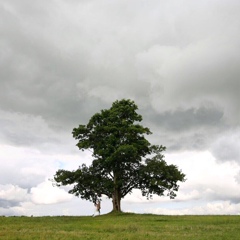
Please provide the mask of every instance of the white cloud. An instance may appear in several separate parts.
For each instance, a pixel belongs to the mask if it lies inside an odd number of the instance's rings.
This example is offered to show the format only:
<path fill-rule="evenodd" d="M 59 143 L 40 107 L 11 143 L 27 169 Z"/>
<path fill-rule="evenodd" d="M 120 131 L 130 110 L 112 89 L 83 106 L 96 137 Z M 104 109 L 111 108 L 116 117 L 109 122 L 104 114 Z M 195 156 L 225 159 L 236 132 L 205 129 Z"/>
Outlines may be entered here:
<path fill-rule="evenodd" d="M 3 200 L 7 201 L 20 202 L 26 201 L 28 198 L 28 196 L 27 189 L 20 188 L 19 186 L 15 186 L 11 184 L 1 185 L 0 183 L 0 201 Z"/>
<path fill-rule="evenodd" d="M 205 204 L 195 207 L 183 208 L 179 209 L 161 208 L 148 208 L 144 209 L 144 212 L 147 213 L 157 214 L 164 215 L 239 215 L 240 213 L 240 204 L 235 204 L 231 203 L 228 201 L 222 201 L 220 202 L 213 202 Z"/>
<path fill-rule="evenodd" d="M 186 200 L 185 196 L 191 193 L 193 194 L 192 199 L 193 200 L 196 193 L 194 190 L 198 191 L 200 195 L 199 199 L 206 199 L 210 201 L 224 200 L 228 200 L 232 202 L 240 201 L 240 199 L 237 194 L 240 190 L 240 185 L 237 183 L 235 178 L 239 170 L 239 166 L 235 163 L 227 162 L 219 164 L 209 150 L 205 152 L 187 152 L 183 153 L 173 154 L 166 155 L 166 159 L 169 159 L 169 162 L 178 165 L 181 170 L 186 174 L 187 181 L 181 184 L 178 197 L 177 196 L 176 201 Z"/>
<path fill-rule="evenodd" d="M 83 163 L 90 164 L 92 159 L 91 158 L 92 153 L 88 151 L 84 152 L 77 151 L 77 148 L 73 143 L 73 149 L 76 149 L 67 154 L 62 154 L 55 151 L 55 154 L 46 152 L 45 153 L 36 149 L 32 148 L 15 147 L 6 145 L 0 145 L 0 161 L 1 165 L 0 174 L 0 184 L 5 185 L 9 183 L 25 188 L 30 188 L 35 186 L 43 182 L 47 177 L 52 179 L 54 175 L 59 168 L 63 168 L 67 170 L 72 170 L 77 169 L 79 165 Z"/>
<path fill-rule="evenodd" d="M 228 201 L 231 203 L 240 203 L 240 198 L 238 194 L 240 190 L 240 186 L 236 180 L 236 175 L 238 174 L 239 168 L 236 164 L 227 162 L 227 163 L 218 164 L 210 152 L 182 152 L 184 153 L 170 154 L 166 154 L 166 161 L 170 164 L 176 164 L 186 175 L 186 182 L 180 184 L 180 187 L 177 196 L 174 200 L 170 200 L 169 197 L 164 197 L 154 196 L 153 199 L 149 200 L 142 196 L 140 190 L 134 190 L 132 194 L 127 196 L 123 199 L 124 204 L 152 204 L 156 206 L 156 204 L 170 204 L 173 206 L 178 206 L 179 204 L 195 202 L 201 203 L 203 201 L 213 203 L 216 201 Z"/>
<path fill-rule="evenodd" d="M 72 195 L 68 194 L 64 189 L 56 188 L 58 187 L 53 187 L 52 182 L 48 180 L 47 180 L 44 182 L 39 184 L 35 187 L 31 188 L 31 199 L 34 204 L 54 204 L 72 200 Z"/>

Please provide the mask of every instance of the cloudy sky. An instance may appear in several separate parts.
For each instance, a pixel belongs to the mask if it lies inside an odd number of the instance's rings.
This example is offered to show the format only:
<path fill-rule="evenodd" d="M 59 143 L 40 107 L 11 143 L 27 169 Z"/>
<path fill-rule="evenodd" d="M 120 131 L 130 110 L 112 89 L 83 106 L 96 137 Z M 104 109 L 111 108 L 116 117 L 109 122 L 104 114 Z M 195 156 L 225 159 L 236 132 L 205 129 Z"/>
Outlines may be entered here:
<path fill-rule="evenodd" d="M 124 98 L 134 100 L 143 118 L 142 124 L 150 128 L 153 133 L 150 138 L 151 143 L 166 145 L 165 158 L 167 162 L 176 164 L 187 176 L 187 181 L 181 184 L 178 196 L 175 200 L 156 196 L 150 201 L 145 200 L 137 190 L 122 201 L 122 210 L 140 213 L 175 214 L 240 214 L 240 208 L 240 78 L 240 2 L 236 0 L 204 0 L 200 1 L 184 0 L 51 0 L 42 1 L 21 0 L 0 0 L 0 215 L 90 215 L 94 212 L 92 204 L 68 194 L 66 188 L 53 187 L 50 180 L 59 168 L 75 170 L 81 163 L 91 163 L 91 153 L 78 151 L 71 133 L 73 128 L 86 123 L 92 115 L 99 111 L 110 107 L 113 101 Z M 102 213 L 111 211 L 111 201 L 103 198 Z"/>

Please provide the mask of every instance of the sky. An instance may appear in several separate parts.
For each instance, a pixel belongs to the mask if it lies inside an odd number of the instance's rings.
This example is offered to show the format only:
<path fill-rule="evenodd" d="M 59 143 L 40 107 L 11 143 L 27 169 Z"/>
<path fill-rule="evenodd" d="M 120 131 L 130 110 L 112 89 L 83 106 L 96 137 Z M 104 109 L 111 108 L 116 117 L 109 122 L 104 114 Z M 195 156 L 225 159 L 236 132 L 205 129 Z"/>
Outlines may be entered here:
<path fill-rule="evenodd" d="M 81 124 L 86 124 L 92 115 L 104 109 L 109 109 L 115 100 L 130 99 L 136 103 L 143 118 L 142 125 L 149 127 L 153 134 L 148 138 L 151 143 L 166 146 L 165 159 L 168 164 L 175 164 L 186 176 L 186 182 L 181 183 L 177 196 L 174 200 L 164 197 L 154 196 L 152 200 L 146 200 L 137 189 L 122 200 L 122 210 L 126 212 L 164 214 L 240 214 L 240 79 L 240 2 L 236 0 L 204 0 L 200 1 L 182 0 L 46 0 L 39 1 L 24 0 L 0 0 L 0 215 L 10 216 L 83 215 L 93 215 L 93 204 L 68 194 L 69 187 L 58 188 L 50 181 L 58 169 L 75 170 L 83 163 L 91 164 L 92 159 L 90 151 L 79 151 L 72 136 L 72 129 Z M 111 201 L 103 196 L 102 207 L 102 215 L 112 210 Z"/>

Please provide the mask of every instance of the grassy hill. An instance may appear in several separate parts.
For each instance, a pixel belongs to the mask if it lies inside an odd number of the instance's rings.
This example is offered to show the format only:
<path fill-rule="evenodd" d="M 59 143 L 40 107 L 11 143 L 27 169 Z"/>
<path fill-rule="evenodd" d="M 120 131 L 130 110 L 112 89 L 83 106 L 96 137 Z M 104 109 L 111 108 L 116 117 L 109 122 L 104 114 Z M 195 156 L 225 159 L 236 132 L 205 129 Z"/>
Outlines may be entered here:
<path fill-rule="evenodd" d="M 69 217 L 65 216 L 55 217 L 0 217 L 0 239 L 9 240 L 25 239 L 58 240 L 90 239 L 131 240 L 144 240 L 148 239 L 155 240 L 201 240 L 234 240 L 240 239 L 240 216 L 173 216 L 151 215 L 127 214 L 128 213 L 116 214 L 112 214 L 114 213 L 96 217 Z"/>

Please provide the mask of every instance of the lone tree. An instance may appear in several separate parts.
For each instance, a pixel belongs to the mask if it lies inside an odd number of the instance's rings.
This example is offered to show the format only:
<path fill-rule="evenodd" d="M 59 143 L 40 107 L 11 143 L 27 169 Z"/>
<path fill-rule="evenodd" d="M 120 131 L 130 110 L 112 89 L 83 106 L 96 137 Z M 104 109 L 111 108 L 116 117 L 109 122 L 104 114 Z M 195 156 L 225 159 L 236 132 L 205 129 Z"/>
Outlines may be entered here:
<path fill-rule="evenodd" d="M 179 187 L 178 181 L 185 181 L 185 175 L 174 165 L 169 165 L 165 162 L 163 153 L 165 146 L 151 145 L 145 136 L 151 134 L 150 129 L 137 123 L 142 121 L 142 116 L 135 111 L 139 108 L 133 101 L 124 99 L 120 101 L 115 101 L 110 109 L 102 110 L 91 117 L 87 125 L 81 125 L 77 128 L 74 128 L 72 133 L 74 138 L 78 141 L 77 145 L 80 150 L 84 150 L 88 149 L 92 151 L 93 160 L 90 166 L 84 164 L 74 171 L 68 171 L 61 169 L 56 172 L 54 179 L 58 186 L 65 185 L 73 185 L 73 188 L 68 192 L 84 199 L 96 202 L 103 194 L 112 199 L 113 207 L 113 211 L 121 211 L 121 200 L 134 189 L 141 189 L 142 195 L 150 199 L 154 193 L 160 196 L 167 194 L 170 198 L 174 198 Z"/>

